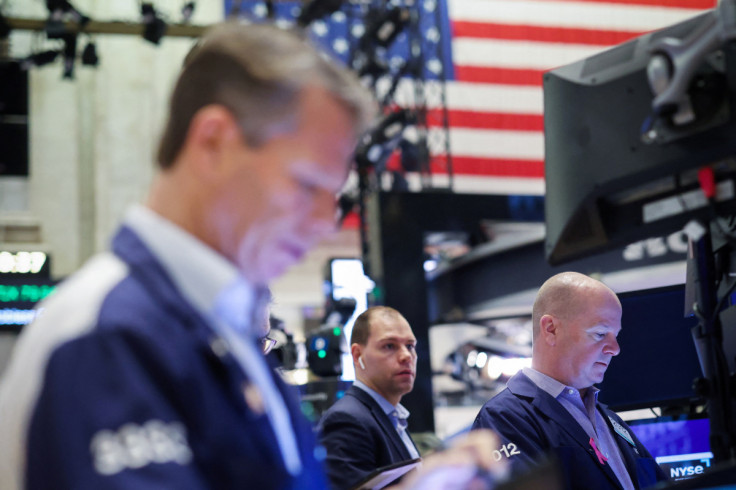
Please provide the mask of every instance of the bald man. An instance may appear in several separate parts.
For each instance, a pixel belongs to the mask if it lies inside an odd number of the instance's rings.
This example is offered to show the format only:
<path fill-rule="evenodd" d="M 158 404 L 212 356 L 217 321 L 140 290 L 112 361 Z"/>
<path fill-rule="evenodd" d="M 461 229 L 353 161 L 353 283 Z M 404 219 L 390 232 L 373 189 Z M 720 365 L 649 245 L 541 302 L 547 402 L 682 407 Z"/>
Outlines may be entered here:
<path fill-rule="evenodd" d="M 650 454 L 621 418 L 597 401 L 598 389 L 593 385 L 602 381 L 608 365 L 620 351 L 617 336 L 621 330 L 621 305 L 615 293 L 601 282 L 579 273 L 565 272 L 549 278 L 539 290 L 533 306 L 533 347 L 532 368 L 525 368 L 510 379 L 506 389 L 487 402 L 476 417 L 473 429 L 492 428 L 503 438 L 498 457 L 508 458 L 514 471 L 522 471 L 551 456 L 561 465 L 566 489 L 641 489 L 667 478 Z"/>

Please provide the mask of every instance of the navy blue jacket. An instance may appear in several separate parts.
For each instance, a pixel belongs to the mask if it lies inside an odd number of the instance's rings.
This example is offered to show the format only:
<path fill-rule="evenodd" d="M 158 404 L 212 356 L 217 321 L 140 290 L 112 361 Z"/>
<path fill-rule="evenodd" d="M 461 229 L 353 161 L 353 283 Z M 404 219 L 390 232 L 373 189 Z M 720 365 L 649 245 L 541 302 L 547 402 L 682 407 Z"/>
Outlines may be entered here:
<path fill-rule="evenodd" d="M 342 490 L 351 488 L 360 482 L 373 471 L 381 467 L 407 460 L 412 458 L 391 420 L 372 397 L 361 389 L 351 386 L 343 397 L 334 404 L 322 417 L 318 426 L 319 440 L 326 450 L 326 469 L 329 480 L 333 488 Z"/>
<path fill-rule="evenodd" d="M 565 488 L 585 490 L 597 489 L 621 489 L 621 485 L 609 465 L 601 465 L 589 443 L 589 437 L 580 425 L 558 401 L 531 381 L 527 376 L 520 372 L 509 380 L 507 388 L 487 402 L 481 409 L 471 428 L 491 428 L 499 434 L 505 448 L 501 453 L 503 457 L 508 457 L 514 473 L 528 469 L 548 455 L 552 455 L 561 465 Z M 635 445 L 633 446 L 614 431 L 614 436 L 634 485 L 638 490 L 652 485 L 667 478 L 651 455 L 626 424 L 603 404 L 598 403 L 597 408 L 610 428 L 609 416 L 627 430 Z"/>
<path fill-rule="evenodd" d="M 23 442 L 26 457 L 25 480 L 28 489 L 193 489 L 319 489 L 327 487 L 321 463 L 315 459 L 315 442 L 312 428 L 301 413 L 291 390 L 274 374 L 274 382 L 286 400 L 303 465 L 302 473 L 293 478 L 284 466 L 272 427 L 265 415 L 245 402 L 244 389 L 249 381 L 224 344 L 201 315 L 181 295 L 156 258 L 131 229 L 123 227 L 114 240 L 113 253 L 86 266 L 51 298 L 35 330 L 40 337 L 63 325 L 68 331 L 67 337 L 50 346 L 47 360 L 26 374 L 30 378 L 40 376 L 39 394 L 31 405 L 28 429 Z"/>

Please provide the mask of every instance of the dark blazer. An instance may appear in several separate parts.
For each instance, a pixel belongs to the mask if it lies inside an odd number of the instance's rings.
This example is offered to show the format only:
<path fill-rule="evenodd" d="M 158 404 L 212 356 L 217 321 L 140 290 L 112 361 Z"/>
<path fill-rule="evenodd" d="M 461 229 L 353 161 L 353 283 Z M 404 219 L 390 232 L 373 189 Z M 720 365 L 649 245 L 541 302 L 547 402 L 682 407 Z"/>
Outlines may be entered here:
<path fill-rule="evenodd" d="M 589 443 L 589 437 L 580 425 L 558 401 L 531 381 L 527 376 L 520 372 L 509 380 L 507 388 L 486 403 L 477 416 L 472 428 L 489 428 L 495 430 L 502 439 L 501 457 L 508 457 L 513 471 L 522 471 L 534 465 L 548 455 L 555 457 L 561 466 L 566 489 L 621 489 L 621 485 L 608 464 L 601 465 Z M 642 489 L 667 478 L 652 456 L 622 419 L 599 402 L 597 408 L 611 429 L 635 488 Z M 612 429 L 611 419 L 628 431 L 633 445 Z"/>
<path fill-rule="evenodd" d="M 379 405 L 368 393 L 352 385 L 346 392 L 345 396 L 336 402 L 323 416 L 318 425 L 319 441 L 326 450 L 325 468 L 332 487 L 336 489 L 349 489 L 361 481 L 375 469 L 398 462 L 411 459 L 411 455 L 392 423 L 390 417 L 385 414 Z"/>
<path fill-rule="evenodd" d="M 292 387 L 286 386 L 275 373 L 272 379 L 285 400 L 304 470 L 293 476 L 287 471 L 267 415 L 249 405 L 242 392 L 248 379 L 225 345 L 219 340 L 203 316 L 179 292 L 159 261 L 130 228 L 123 227 L 113 241 L 114 256 L 89 264 L 75 278 L 71 278 L 47 304 L 47 321 L 64 322 L 68 337 L 50 350 L 47 362 L 22 375 L 42 377 L 37 403 L 29 408 L 30 425 L 24 442 L 27 456 L 26 488 L 123 489 L 149 490 L 174 487 L 179 490 L 232 489 L 324 489 L 327 482 L 320 462 L 315 459 L 315 441 L 311 425 L 302 415 Z M 44 334 L 53 335 L 53 325 L 40 325 Z M 124 443 L 123 433 L 131 434 L 130 443 Z M 90 299 L 90 291 L 95 291 L 95 300 Z"/>

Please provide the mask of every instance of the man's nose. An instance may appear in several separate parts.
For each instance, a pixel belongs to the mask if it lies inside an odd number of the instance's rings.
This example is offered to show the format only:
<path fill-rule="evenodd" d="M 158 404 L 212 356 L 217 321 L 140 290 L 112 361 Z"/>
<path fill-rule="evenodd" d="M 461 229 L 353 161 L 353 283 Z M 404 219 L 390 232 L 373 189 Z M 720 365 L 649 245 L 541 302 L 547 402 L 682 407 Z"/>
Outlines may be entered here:
<path fill-rule="evenodd" d="M 312 212 L 312 218 L 313 229 L 320 234 L 329 234 L 337 229 L 337 201 L 332 193 L 325 191 L 321 191 L 315 200 Z"/>
<path fill-rule="evenodd" d="M 604 353 L 614 356 L 618 355 L 620 352 L 620 347 L 618 343 L 617 338 L 613 335 L 611 339 L 606 345 L 604 351 Z"/>
<path fill-rule="evenodd" d="M 413 350 L 411 349 L 407 346 L 401 346 L 399 350 L 399 357 L 401 362 L 411 361 L 413 357 Z"/>

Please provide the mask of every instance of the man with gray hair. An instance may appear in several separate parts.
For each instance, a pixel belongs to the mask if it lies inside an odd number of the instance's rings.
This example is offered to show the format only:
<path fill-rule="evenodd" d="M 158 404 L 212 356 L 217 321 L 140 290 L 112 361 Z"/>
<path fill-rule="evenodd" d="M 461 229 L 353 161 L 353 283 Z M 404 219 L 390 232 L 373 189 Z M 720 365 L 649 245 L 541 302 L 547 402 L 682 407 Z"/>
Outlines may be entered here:
<path fill-rule="evenodd" d="M 255 327 L 261 325 L 263 289 L 335 228 L 336 195 L 344 184 L 357 138 L 373 117 L 373 100 L 354 74 L 330 61 L 299 34 L 271 26 L 228 23 L 211 28 L 190 53 L 176 82 L 158 154 L 159 170 L 145 204 L 132 208 L 114 238 L 111 251 L 93 258 L 44 303 L 44 313 L 22 333 L 0 390 L 0 488 L 135 489 L 324 488 L 326 484 L 310 426 L 262 354 Z"/>
<path fill-rule="evenodd" d="M 621 328 L 622 307 L 615 293 L 601 282 L 577 272 L 565 272 L 551 277 L 541 287 L 534 302 L 532 314 L 533 342 L 532 367 L 523 369 L 508 381 L 507 388 L 487 402 L 481 409 L 474 422 L 473 429 L 488 428 L 495 430 L 502 439 L 502 444 L 496 451 L 499 459 L 508 459 L 514 471 L 525 471 L 550 456 L 560 465 L 566 489 L 640 489 L 667 478 L 650 454 L 621 418 L 597 401 L 598 390 L 593 384 L 601 382 L 609 364 L 620 351 L 617 338 Z"/>

